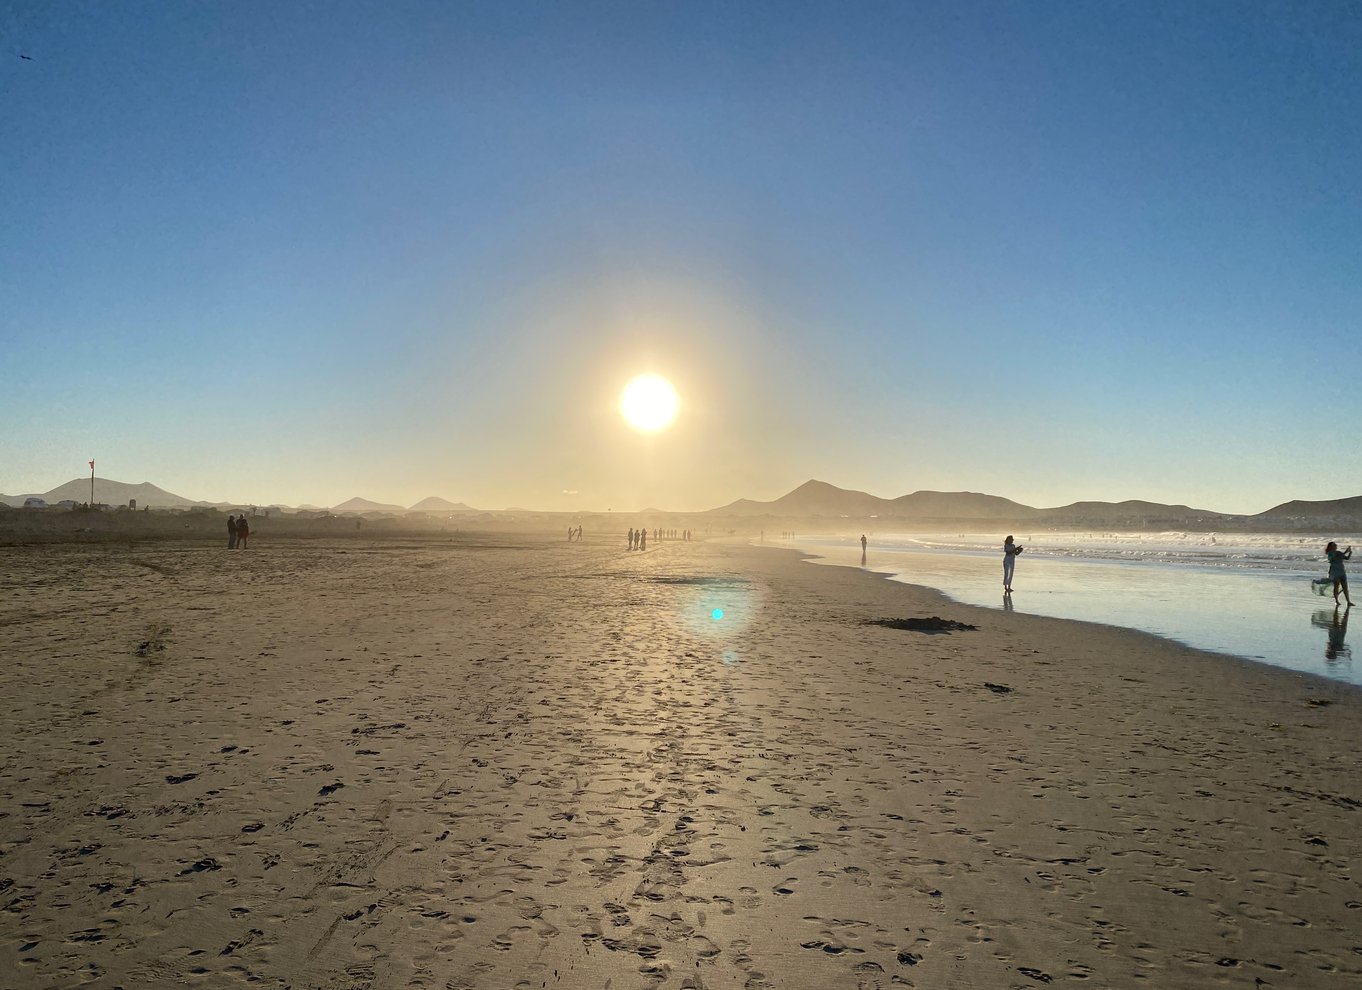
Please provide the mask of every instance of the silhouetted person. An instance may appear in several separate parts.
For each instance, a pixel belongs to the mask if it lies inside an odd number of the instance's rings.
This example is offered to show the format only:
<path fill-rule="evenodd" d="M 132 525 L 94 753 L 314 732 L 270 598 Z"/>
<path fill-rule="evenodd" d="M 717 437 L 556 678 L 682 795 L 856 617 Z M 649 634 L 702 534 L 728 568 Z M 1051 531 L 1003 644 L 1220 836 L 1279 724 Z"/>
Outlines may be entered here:
<path fill-rule="evenodd" d="M 247 543 L 250 533 L 250 529 L 246 514 L 243 512 L 240 517 L 237 524 L 237 532 L 239 547 L 243 549 L 247 549 Z"/>
<path fill-rule="evenodd" d="M 1003 583 L 1005 591 L 1009 594 L 1012 590 L 1011 586 L 1016 557 L 1023 552 L 1023 547 L 1014 543 L 1013 535 L 1008 535 L 1003 546 L 1004 555 L 1003 570 Z"/>
<path fill-rule="evenodd" d="M 628 535 L 628 549 L 633 551 L 635 542 L 635 532 L 633 528 L 630 528 Z"/>
<path fill-rule="evenodd" d="M 1328 576 L 1333 581 L 1333 596 L 1337 606 L 1339 602 L 1339 593 L 1342 592 L 1349 608 L 1352 604 L 1349 593 L 1344 561 L 1349 560 L 1353 551 L 1350 545 L 1346 551 L 1339 551 L 1336 542 L 1331 541 L 1326 545 L 1325 552 L 1330 566 Z"/>
<path fill-rule="evenodd" d="M 646 551 L 647 537 L 647 532 L 646 529 L 640 531 L 639 547 L 640 551 Z"/>
<path fill-rule="evenodd" d="M 237 521 L 234 515 L 229 514 L 227 522 L 228 540 L 228 550 L 235 549 L 238 541 L 238 536 Z"/>

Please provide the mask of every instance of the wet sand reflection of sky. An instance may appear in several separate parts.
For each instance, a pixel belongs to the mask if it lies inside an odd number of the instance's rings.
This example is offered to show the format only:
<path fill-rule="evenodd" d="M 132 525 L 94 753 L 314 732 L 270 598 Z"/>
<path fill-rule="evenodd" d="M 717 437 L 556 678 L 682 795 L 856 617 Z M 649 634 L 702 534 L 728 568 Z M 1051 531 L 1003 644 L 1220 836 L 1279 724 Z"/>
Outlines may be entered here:
<path fill-rule="evenodd" d="M 961 603 L 997 609 L 1114 625 L 1145 631 L 1201 649 L 1230 654 L 1361 685 L 1362 673 L 1352 666 L 1350 649 L 1344 649 L 1330 612 L 1324 636 L 1312 614 L 1319 603 L 1308 582 L 1317 574 L 1256 569 L 1238 571 L 1193 565 L 1028 556 L 1017 561 L 1013 595 L 1003 597 L 1001 554 L 878 548 L 870 544 L 867 568 L 903 582 L 934 588 Z M 814 540 L 797 544 L 820 557 L 822 563 L 856 566 L 862 557 L 859 540 L 838 542 Z"/>

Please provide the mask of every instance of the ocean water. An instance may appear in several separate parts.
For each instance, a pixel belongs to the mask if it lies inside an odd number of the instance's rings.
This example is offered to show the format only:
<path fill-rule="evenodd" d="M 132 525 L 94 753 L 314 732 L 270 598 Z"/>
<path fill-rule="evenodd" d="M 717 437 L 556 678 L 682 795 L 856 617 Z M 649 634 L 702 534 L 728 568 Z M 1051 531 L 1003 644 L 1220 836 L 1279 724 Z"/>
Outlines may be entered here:
<path fill-rule="evenodd" d="M 1192 646 L 1362 685 L 1362 655 L 1354 666 L 1346 609 L 1335 609 L 1331 592 L 1322 598 L 1313 592 L 1309 581 L 1327 575 L 1323 546 L 1332 538 L 1346 548 L 1356 534 L 1322 536 L 1197 533 L 1016 533 L 1016 541 L 1026 549 L 1017 561 L 1010 600 L 1003 595 L 1001 537 L 995 534 L 870 534 L 865 567 L 904 582 L 935 588 L 961 603 L 1055 617 L 1090 621 L 1142 630 Z M 828 563 L 861 566 L 860 537 L 798 537 L 783 542 L 765 541 L 804 550 Z M 1362 537 L 1357 537 L 1359 582 L 1353 593 L 1362 592 Z M 1362 620 L 1352 634 L 1362 640 Z"/>

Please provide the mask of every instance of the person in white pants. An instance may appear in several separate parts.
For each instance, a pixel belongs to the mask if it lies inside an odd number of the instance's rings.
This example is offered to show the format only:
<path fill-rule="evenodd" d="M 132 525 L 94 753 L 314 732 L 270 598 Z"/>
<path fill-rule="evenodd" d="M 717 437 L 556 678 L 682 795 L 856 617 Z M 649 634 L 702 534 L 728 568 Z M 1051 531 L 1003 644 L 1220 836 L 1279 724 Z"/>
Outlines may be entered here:
<path fill-rule="evenodd" d="M 1003 570 L 1003 584 L 1006 593 L 1012 592 L 1011 584 L 1017 555 L 1023 552 L 1023 547 L 1014 543 L 1014 538 L 1011 534 L 1005 538 L 1003 549 L 1004 553 Z"/>

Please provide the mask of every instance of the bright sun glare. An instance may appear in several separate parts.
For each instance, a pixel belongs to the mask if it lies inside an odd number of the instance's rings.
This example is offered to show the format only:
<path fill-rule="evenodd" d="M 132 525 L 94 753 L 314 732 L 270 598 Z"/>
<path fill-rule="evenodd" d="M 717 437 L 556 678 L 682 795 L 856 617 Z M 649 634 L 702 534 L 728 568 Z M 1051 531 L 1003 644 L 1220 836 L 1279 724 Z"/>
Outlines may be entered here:
<path fill-rule="evenodd" d="M 657 375 L 645 374 L 635 378 L 626 387 L 620 396 L 620 411 L 627 423 L 636 430 L 648 433 L 658 432 L 671 424 L 675 417 L 678 406 L 678 399 L 675 391 L 667 380 Z"/>

